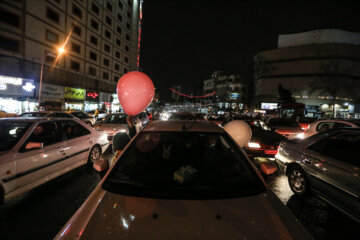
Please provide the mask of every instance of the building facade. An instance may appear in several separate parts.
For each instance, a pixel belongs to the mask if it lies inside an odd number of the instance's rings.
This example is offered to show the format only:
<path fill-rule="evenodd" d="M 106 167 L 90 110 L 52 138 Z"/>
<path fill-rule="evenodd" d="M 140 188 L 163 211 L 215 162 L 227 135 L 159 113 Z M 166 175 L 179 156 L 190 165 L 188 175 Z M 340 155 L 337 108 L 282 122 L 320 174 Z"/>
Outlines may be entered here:
<path fill-rule="evenodd" d="M 355 116 L 360 110 L 356 108 L 360 98 L 360 33 L 354 33 L 331 29 L 329 30 L 320 30 L 302 33 L 285 35 L 279 35 L 278 49 L 261 52 L 254 57 L 255 71 L 255 94 L 256 104 L 258 108 L 266 109 L 277 108 L 279 96 L 278 89 L 279 83 L 284 88 L 290 91 L 297 102 L 304 103 L 310 116 L 321 115 L 327 115 L 332 116 L 335 104 L 335 116 L 342 117 Z"/>
<path fill-rule="evenodd" d="M 241 75 L 235 74 L 223 75 L 220 71 L 216 71 L 212 74 L 212 78 L 203 81 L 203 88 L 204 94 L 209 94 L 215 92 L 217 93 L 204 99 L 204 103 L 209 105 L 213 105 L 218 107 L 222 109 L 236 109 L 238 106 L 241 110 L 244 107 L 243 102 L 244 91 L 246 90 L 244 85 L 242 81 Z"/>
<path fill-rule="evenodd" d="M 0 2 L 0 107 L 8 111 L 22 113 L 20 112 L 37 109 L 40 95 L 41 105 L 50 108 L 92 110 L 102 105 L 108 108 L 118 108 L 119 104 L 111 105 L 112 100 L 116 95 L 116 85 L 119 78 L 128 71 L 138 70 L 137 64 L 139 43 L 139 22 L 141 1 L 137 0 L 5 0 Z M 63 54 L 59 54 L 58 49 L 62 47 L 66 50 Z M 13 109 L 6 104 L 10 102 L 17 106 Z M 41 87 L 40 84 L 41 72 L 43 73 Z M 18 87 L 17 91 L 9 89 Z"/>

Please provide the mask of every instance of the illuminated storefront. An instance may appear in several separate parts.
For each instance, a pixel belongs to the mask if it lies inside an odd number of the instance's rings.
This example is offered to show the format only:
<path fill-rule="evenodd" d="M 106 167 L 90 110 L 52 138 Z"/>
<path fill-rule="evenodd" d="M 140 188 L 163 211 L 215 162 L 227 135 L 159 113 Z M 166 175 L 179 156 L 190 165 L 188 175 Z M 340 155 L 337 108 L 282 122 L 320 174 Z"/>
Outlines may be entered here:
<path fill-rule="evenodd" d="M 34 80 L 30 79 L 26 79 L 1 75 L 0 76 L 0 109 L 10 113 L 15 113 L 20 114 L 27 111 L 33 111 L 37 109 L 37 101 L 34 97 L 35 89 Z"/>
<path fill-rule="evenodd" d="M 111 106 L 112 112 L 123 112 L 123 110 L 121 106 L 119 101 L 118 96 L 117 94 L 112 94 L 112 99 L 113 99 L 111 103 Z"/>
<path fill-rule="evenodd" d="M 64 87 L 62 86 L 47 84 L 43 83 L 41 97 L 42 95 L 42 104 L 45 108 L 47 110 L 55 110 L 59 111 L 62 110 L 64 103 Z"/>
<path fill-rule="evenodd" d="M 88 112 L 89 111 L 93 111 L 99 108 L 99 103 L 100 95 L 98 91 L 88 90 L 86 91 L 85 102 L 85 108 L 84 110 Z"/>
<path fill-rule="evenodd" d="M 85 89 L 75 88 L 73 88 L 65 86 L 64 91 L 65 110 L 83 110 L 84 108 L 85 93 L 86 93 Z"/>

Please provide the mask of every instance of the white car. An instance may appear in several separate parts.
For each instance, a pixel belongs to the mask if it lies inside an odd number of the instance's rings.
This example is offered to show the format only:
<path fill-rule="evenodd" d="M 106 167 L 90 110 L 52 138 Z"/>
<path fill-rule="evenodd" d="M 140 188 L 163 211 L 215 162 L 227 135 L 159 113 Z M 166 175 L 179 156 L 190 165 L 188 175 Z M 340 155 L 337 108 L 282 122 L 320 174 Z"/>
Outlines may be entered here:
<path fill-rule="evenodd" d="M 304 131 L 304 133 L 298 135 L 297 137 L 303 139 L 303 138 L 307 138 L 315 134 L 333 129 L 351 127 L 359 127 L 360 125 L 360 121 L 356 122 L 356 121 L 351 122 L 353 121 L 333 120 L 318 120 L 309 126 L 309 128 Z"/>
<path fill-rule="evenodd" d="M 155 121 L 150 123 L 130 141 L 99 184 L 85 202 L 57 235 L 54 239 L 312 239 L 290 212 L 266 185 L 260 175 L 247 157 L 245 153 L 223 129 L 212 123 L 192 121 Z"/>
<path fill-rule="evenodd" d="M 0 119 L 0 201 L 6 202 L 12 198 L 46 182 L 88 162 L 93 162 L 100 158 L 102 152 L 106 150 L 108 146 L 107 136 L 105 132 L 96 131 L 81 121 L 76 119 L 54 118 L 53 119 L 41 118 L 24 119 L 19 118 Z"/>

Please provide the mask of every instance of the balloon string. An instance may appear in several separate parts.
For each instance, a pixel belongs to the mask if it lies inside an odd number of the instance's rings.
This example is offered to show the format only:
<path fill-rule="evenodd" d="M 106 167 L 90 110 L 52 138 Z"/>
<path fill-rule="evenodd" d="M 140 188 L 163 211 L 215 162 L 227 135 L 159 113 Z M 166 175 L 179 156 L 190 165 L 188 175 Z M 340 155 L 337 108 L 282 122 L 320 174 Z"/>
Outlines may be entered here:
<path fill-rule="evenodd" d="M 177 91 L 171 88 L 169 88 L 170 90 L 182 96 L 192 98 L 203 98 L 216 94 L 216 91 L 202 96 L 193 96 L 184 94 Z"/>

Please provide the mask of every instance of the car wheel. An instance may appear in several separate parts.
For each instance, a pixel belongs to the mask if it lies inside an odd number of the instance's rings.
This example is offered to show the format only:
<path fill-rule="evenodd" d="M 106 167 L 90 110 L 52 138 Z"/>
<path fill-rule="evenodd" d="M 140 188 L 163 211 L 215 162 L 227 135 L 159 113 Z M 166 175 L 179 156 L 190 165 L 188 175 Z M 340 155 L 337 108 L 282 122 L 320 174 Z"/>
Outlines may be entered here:
<path fill-rule="evenodd" d="M 309 191 L 309 185 L 307 177 L 304 171 L 300 167 L 296 166 L 292 166 L 288 173 L 288 179 L 289 185 L 292 191 L 297 195 L 302 196 L 306 195 Z"/>
<path fill-rule="evenodd" d="M 100 159 L 101 155 L 101 149 L 99 145 L 95 145 L 91 150 L 88 158 L 88 162 L 89 164 L 93 164 L 96 160 Z"/>

